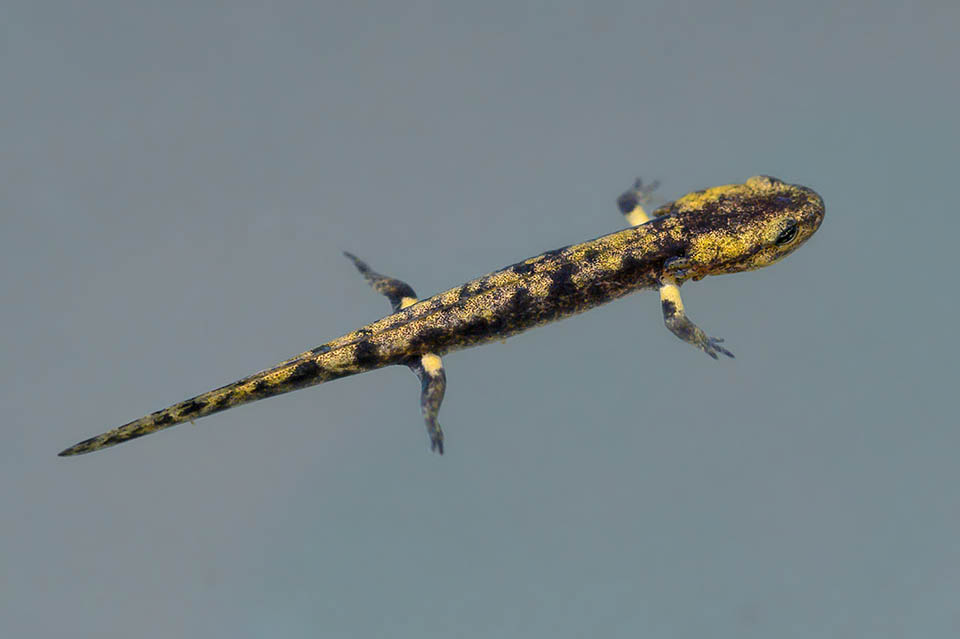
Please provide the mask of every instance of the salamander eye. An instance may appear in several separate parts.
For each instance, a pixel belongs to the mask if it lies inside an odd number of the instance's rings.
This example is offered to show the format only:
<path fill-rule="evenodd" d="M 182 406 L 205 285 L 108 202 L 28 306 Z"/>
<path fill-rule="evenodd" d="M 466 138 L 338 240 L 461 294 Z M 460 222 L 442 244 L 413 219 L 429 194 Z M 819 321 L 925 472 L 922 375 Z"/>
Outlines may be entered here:
<path fill-rule="evenodd" d="M 777 246 L 783 246 L 788 244 L 796 238 L 798 230 L 798 225 L 796 221 L 791 219 L 787 221 L 785 228 L 781 231 L 775 240 L 774 244 Z"/>

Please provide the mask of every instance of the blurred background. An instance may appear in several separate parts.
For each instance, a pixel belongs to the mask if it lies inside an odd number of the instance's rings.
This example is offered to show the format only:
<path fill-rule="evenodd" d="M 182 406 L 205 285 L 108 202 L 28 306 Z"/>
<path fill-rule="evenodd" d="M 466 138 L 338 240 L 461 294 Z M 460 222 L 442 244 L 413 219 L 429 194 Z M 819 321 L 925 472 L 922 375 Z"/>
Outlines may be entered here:
<path fill-rule="evenodd" d="M 0 300 L 0 405 L 4 411 L 0 452 L 0 634 L 6 637 L 905 637 L 944 637 L 960 633 L 960 475 L 956 410 L 958 61 L 960 10 L 956 2 L 359 2 L 10 2 L 0 7 Z M 661 180 L 660 203 L 699 188 L 744 180 L 759 172 L 815 188 L 827 202 L 826 222 L 807 245 L 774 268 L 686 285 L 687 312 L 710 334 L 722 336 L 738 359 L 716 362 L 674 338 L 662 325 L 657 295 L 648 291 L 508 341 L 446 356 L 449 387 L 441 415 L 449 453 L 431 455 L 418 406 L 419 383 L 407 369 L 389 369 L 253 404 L 86 457 L 56 458 L 67 445 L 280 361 L 386 314 L 389 308 L 340 254 L 347 249 L 427 296 L 531 255 L 623 228 L 614 200 L 638 176 Z"/>

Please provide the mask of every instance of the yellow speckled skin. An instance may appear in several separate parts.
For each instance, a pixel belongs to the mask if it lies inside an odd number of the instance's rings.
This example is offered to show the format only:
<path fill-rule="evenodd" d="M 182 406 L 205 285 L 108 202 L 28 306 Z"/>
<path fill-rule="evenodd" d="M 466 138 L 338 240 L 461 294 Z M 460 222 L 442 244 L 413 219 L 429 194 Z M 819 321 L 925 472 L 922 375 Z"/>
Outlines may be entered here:
<path fill-rule="evenodd" d="M 711 349 L 726 353 L 684 316 L 678 288 L 685 280 L 760 268 L 780 260 L 801 245 L 820 227 L 824 214 L 823 201 L 813 190 L 759 175 L 739 184 L 721 186 L 691 193 L 656 210 L 649 221 L 629 192 L 621 197 L 620 208 L 638 226 L 532 257 L 416 303 L 412 288 L 394 279 L 397 290 L 379 290 L 393 300 L 397 312 L 261 372 L 192 398 L 82 442 L 59 454 L 74 455 L 100 449 L 245 403 L 394 364 L 440 369 L 438 355 L 510 336 L 539 325 L 573 315 L 641 289 L 660 288 L 667 326 L 676 334 L 715 357 Z"/>

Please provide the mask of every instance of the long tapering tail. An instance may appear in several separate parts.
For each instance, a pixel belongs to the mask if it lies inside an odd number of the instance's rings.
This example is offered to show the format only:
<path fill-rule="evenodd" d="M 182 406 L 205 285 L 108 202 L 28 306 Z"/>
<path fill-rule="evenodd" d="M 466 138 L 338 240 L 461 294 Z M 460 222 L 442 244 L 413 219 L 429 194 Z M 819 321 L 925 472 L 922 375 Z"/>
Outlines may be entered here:
<path fill-rule="evenodd" d="M 60 452 L 58 456 L 70 456 L 83 454 L 108 447 L 189 421 L 257 400 L 292 391 L 364 371 L 355 364 L 354 348 L 343 346 L 332 348 L 324 345 L 302 354 L 277 366 L 186 400 L 81 442 Z"/>

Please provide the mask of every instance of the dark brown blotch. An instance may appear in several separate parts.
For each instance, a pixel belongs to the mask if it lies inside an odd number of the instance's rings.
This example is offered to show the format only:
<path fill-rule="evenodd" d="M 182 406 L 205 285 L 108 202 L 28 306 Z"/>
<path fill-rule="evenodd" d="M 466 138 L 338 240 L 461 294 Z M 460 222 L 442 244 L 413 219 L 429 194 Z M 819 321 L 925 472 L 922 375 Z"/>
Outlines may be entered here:
<path fill-rule="evenodd" d="M 526 263 L 523 262 L 515 264 L 511 267 L 512 272 L 516 274 L 521 276 L 526 275 L 534 271 L 536 263 Z"/>
<path fill-rule="evenodd" d="M 296 365 L 285 383 L 291 386 L 298 386 L 309 383 L 315 380 L 320 376 L 322 369 L 314 360 L 308 360 L 299 363 Z"/>
<path fill-rule="evenodd" d="M 185 402 L 181 405 L 181 415 L 186 416 L 200 412 L 205 407 L 206 403 L 202 401 L 198 401 L 197 399 L 192 399 Z"/>
<path fill-rule="evenodd" d="M 511 322 L 520 326 L 526 326 L 535 323 L 537 318 L 537 307 L 536 300 L 530 295 L 529 290 L 525 287 L 519 287 L 514 292 L 507 304 L 507 313 L 510 318 Z"/>
<path fill-rule="evenodd" d="M 357 343 L 354 357 L 354 361 L 359 367 L 364 368 L 372 366 L 379 363 L 379 346 L 368 340 Z"/>
<path fill-rule="evenodd" d="M 229 392 L 226 392 L 213 401 L 212 406 L 212 410 L 217 411 L 223 410 L 231 406 L 232 401 L 233 397 L 233 391 Z"/>
<path fill-rule="evenodd" d="M 429 351 L 435 348 L 442 348 L 446 343 L 446 341 L 449 336 L 449 332 L 439 328 L 432 327 L 423 329 L 411 338 L 410 343 L 412 349 L 418 352 L 425 351 Z"/>
<path fill-rule="evenodd" d="M 594 306 L 609 301 L 618 295 L 610 292 L 611 287 L 608 283 L 601 281 L 596 281 L 588 284 L 582 292 L 582 296 L 585 303 L 589 305 Z"/>
<path fill-rule="evenodd" d="M 550 274 L 551 284 L 548 291 L 548 298 L 555 300 L 570 297 L 576 294 L 578 290 L 572 280 L 573 276 L 578 272 L 578 268 L 576 264 L 568 262 L 560 266 L 557 270 Z"/>
<path fill-rule="evenodd" d="M 635 280 L 646 271 L 647 265 L 644 260 L 637 256 L 629 253 L 623 257 L 618 273 L 620 277 L 627 281 L 631 281 Z"/>
<path fill-rule="evenodd" d="M 542 254 L 543 256 L 543 260 L 548 260 L 558 256 L 565 250 L 570 246 L 565 246 L 559 248 L 548 251 Z"/>
<path fill-rule="evenodd" d="M 494 334 L 495 330 L 491 325 L 491 321 L 481 316 L 475 316 L 464 323 L 458 333 L 467 338 L 468 342 L 473 342 Z M 502 323 L 504 318 L 498 317 L 495 321 Z"/>

